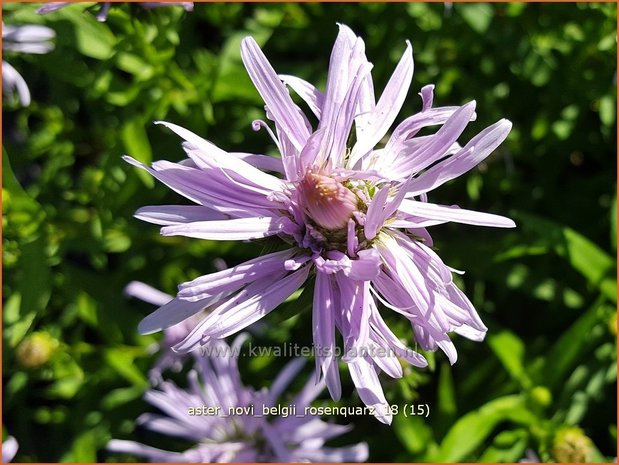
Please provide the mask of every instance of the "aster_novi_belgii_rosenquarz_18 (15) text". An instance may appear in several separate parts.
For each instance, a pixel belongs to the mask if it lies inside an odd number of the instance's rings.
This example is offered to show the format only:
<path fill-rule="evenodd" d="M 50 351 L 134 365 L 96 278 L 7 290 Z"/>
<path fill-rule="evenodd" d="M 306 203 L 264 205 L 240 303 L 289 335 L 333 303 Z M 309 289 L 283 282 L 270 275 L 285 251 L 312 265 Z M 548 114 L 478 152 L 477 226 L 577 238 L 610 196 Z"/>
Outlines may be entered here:
<path fill-rule="evenodd" d="M 433 107 L 433 85 L 421 88 L 422 110 L 399 123 L 383 143 L 405 100 L 413 75 L 412 47 L 409 43 L 379 98 L 375 98 L 370 63 L 366 57 L 364 41 L 347 26 L 341 25 L 331 54 L 325 92 L 297 77 L 277 74 L 253 38 L 243 38 L 240 56 L 252 81 L 264 101 L 269 124 L 261 120 L 254 121 L 253 130 L 267 129 L 282 157 L 225 151 L 186 129 L 166 121 L 161 123 L 181 137 L 188 158 L 178 163 L 157 160 L 150 168 L 127 156 L 126 161 L 140 167 L 196 205 L 142 207 L 135 213 L 137 218 L 163 226 L 160 233 L 210 240 L 253 240 L 273 236 L 289 247 L 182 284 L 176 297 L 142 320 L 138 329 L 143 334 L 159 331 L 192 317 L 196 324 L 174 350 L 185 352 L 240 331 L 265 316 L 313 277 L 312 327 L 317 376 L 324 378 L 333 400 L 341 397 L 339 361 L 345 361 L 359 396 L 383 423 L 391 423 L 392 416 L 378 377 L 381 371 L 392 377 L 402 377 L 401 359 L 419 368 L 428 365 L 424 356 L 405 345 L 387 326 L 378 307 L 392 309 L 410 321 L 415 341 L 425 351 L 443 350 L 453 365 L 458 355 L 448 333 L 453 332 L 479 342 L 488 331 L 470 301 L 451 279 L 453 272 L 434 251 L 427 227 L 448 222 L 507 228 L 516 226 L 510 218 L 428 202 L 428 192 L 474 168 L 504 141 L 512 126 L 505 118 L 482 130 L 462 147 L 457 141 L 468 123 L 476 118 L 474 101 L 461 106 Z M 316 128 L 291 97 L 289 87 L 304 101 L 318 121 Z M 336 329 L 342 336 L 343 352 L 337 352 Z M 432 135 L 419 135 L 421 129 L 439 127 Z"/>

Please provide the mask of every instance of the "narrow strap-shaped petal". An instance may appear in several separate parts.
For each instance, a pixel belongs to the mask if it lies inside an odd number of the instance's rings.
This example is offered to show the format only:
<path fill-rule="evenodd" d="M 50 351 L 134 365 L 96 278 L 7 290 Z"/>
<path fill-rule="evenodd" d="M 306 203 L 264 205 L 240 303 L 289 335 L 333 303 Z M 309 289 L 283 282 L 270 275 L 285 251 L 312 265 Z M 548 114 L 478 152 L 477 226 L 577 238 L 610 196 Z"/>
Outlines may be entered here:
<path fill-rule="evenodd" d="M 434 88 L 435 88 L 434 84 L 430 84 L 423 87 L 419 93 L 422 99 L 422 111 L 426 111 L 430 109 L 433 104 L 434 92 Z"/>
<path fill-rule="evenodd" d="M 304 462 L 304 461 L 330 463 L 355 462 L 363 462 L 367 461 L 369 454 L 369 447 L 364 441 L 353 446 L 337 447 L 321 447 L 320 449 L 312 448 L 298 448 L 294 450 L 295 461 Z"/>
<path fill-rule="evenodd" d="M 179 453 L 166 451 L 142 444 L 134 441 L 113 439 L 106 445 L 106 450 L 113 452 L 123 453 L 136 455 L 147 458 L 153 462 L 171 462 L 183 460 L 183 455 Z"/>
<path fill-rule="evenodd" d="M 408 40 L 406 48 L 393 74 L 389 80 L 366 125 L 364 130 L 361 134 L 357 134 L 358 139 L 350 155 L 349 166 L 351 167 L 355 165 L 358 159 L 371 150 L 384 136 L 392 125 L 401 109 L 406 97 L 412 79 L 414 66 L 413 64 L 412 47 Z"/>
<path fill-rule="evenodd" d="M 464 105 L 454 112 L 440 129 L 432 136 L 427 138 L 423 144 L 413 146 L 411 151 L 405 142 L 401 151 L 397 154 L 392 171 L 395 173 L 399 172 L 401 177 L 407 177 L 411 174 L 417 173 L 444 157 L 460 136 L 468 124 L 475 112 L 476 101 L 472 101 Z"/>
<path fill-rule="evenodd" d="M 372 240 L 376 235 L 378 230 L 382 225 L 381 218 L 382 220 L 382 213 L 387 201 L 388 196 L 391 185 L 385 185 L 375 194 L 370 203 L 366 215 L 366 220 L 364 226 L 364 235 L 368 240 Z"/>
<path fill-rule="evenodd" d="M 9 41 L 21 43 L 37 43 L 53 39 L 56 35 L 54 30 L 48 27 L 39 25 L 24 25 L 22 26 L 3 26 L 3 33 L 2 35 L 3 41 Z M 38 52 L 41 53 L 47 53 L 45 52 Z M 38 53 L 36 52 L 30 52 L 33 53 Z"/>
<path fill-rule="evenodd" d="M 474 225 L 507 228 L 512 228 L 516 226 L 513 220 L 503 216 L 463 209 L 455 205 L 451 206 L 447 206 L 424 202 L 421 202 L 410 199 L 406 199 L 400 204 L 399 211 L 405 214 L 426 218 L 432 220 L 436 220 L 450 222 L 455 222 Z"/>
<path fill-rule="evenodd" d="M 358 141 L 368 130 L 368 126 L 372 124 L 372 118 L 376 105 L 372 75 L 368 74 L 361 84 L 357 102 L 355 122 L 356 137 Z M 354 167 L 354 164 L 348 162 L 348 166 Z"/>
<path fill-rule="evenodd" d="M 56 11 L 70 4 L 72 2 L 52 2 L 45 4 L 37 9 L 37 14 L 45 14 Z"/>
<path fill-rule="evenodd" d="M 175 346 L 174 351 L 185 352 L 192 350 L 202 343 L 210 339 L 222 338 L 239 331 L 247 327 L 267 314 L 279 305 L 302 285 L 307 278 L 310 267 L 306 266 L 299 270 L 286 276 L 280 273 L 274 274 L 265 279 L 254 282 L 224 303 L 210 312 L 208 316 L 180 343 Z"/>
<path fill-rule="evenodd" d="M 325 140 L 325 156 L 331 170 L 342 166 L 346 151 L 346 145 L 356 113 L 356 107 L 363 80 L 369 75 L 373 65 L 364 59 L 364 45 L 362 39 L 358 39 L 351 51 L 348 74 L 351 78 L 348 83 L 338 82 L 338 87 L 345 87 L 345 92 L 340 100 L 329 101 L 329 94 L 327 94 L 325 108 L 330 104 L 332 108 L 331 119 L 322 118 L 319 128 L 325 128 L 326 133 Z"/>
<path fill-rule="evenodd" d="M 375 306 L 371 315 L 371 325 L 374 332 L 385 340 L 396 354 L 398 356 L 402 358 L 412 365 L 418 367 L 426 367 L 428 364 L 427 360 L 419 353 L 405 346 L 396 336 L 387 325 L 384 321 L 377 308 Z"/>
<path fill-rule="evenodd" d="M 284 130 L 297 150 L 301 150 L 310 134 L 306 127 L 299 110 L 292 100 L 285 86 L 281 81 L 256 42 L 252 37 L 245 37 L 241 44 L 241 57 L 251 79 L 267 106 L 274 119 Z"/>
<path fill-rule="evenodd" d="M 99 12 L 97 13 L 96 18 L 99 22 L 105 22 L 107 18 L 109 10 L 111 6 L 111 2 L 101 2 L 101 7 Z"/>
<path fill-rule="evenodd" d="M 253 166 L 261 170 L 272 171 L 279 173 L 284 173 L 284 170 L 281 158 L 266 155 L 234 152 L 228 152 L 229 155 L 240 159 Z"/>
<path fill-rule="evenodd" d="M 477 165 L 489 155 L 505 140 L 511 129 L 512 125 L 510 121 L 503 119 L 484 130 L 472 139 L 458 153 L 430 168 L 416 179 L 409 194 L 414 195 L 429 191 L 438 187 L 444 183 L 461 175 L 468 171 Z"/>
<path fill-rule="evenodd" d="M 162 225 L 173 225 L 198 221 L 231 219 L 230 217 L 222 213 L 203 206 L 185 205 L 160 205 L 156 206 L 148 206 L 142 207 L 133 214 L 135 218 L 155 224 Z"/>
<path fill-rule="evenodd" d="M 276 426 L 283 431 L 285 431 L 287 439 L 296 443 L 300 443 L 306 440 L 314 441 L 319 440 L 323 442 L 349 432 L 353 429 L 353 425 L 346 425 L 334 423 L 328 423 L 315 416 L 305 424 L 290 428 L 286 428 L 285 420 Z"/>
<path fill-rule="evenodd" d="M 431 312 L 431 307 L 432 297 L 427 285 L 424 277 L 417 265 L 394 239 L 388 236 L 382 237 L 378 249 L 383 259 L 385 264 L 393 277 L 399 281 L 410 296 L 417 307 L 426 315 Z"/>
<path fill-rule="evenodd" d="M 175 163 L 160 161 L 154 163 L 152 168 L 141 163 L 129 156 L 123 156 L 124 160 L 132 165 L 147 171 L 154 177 L 181 195 L 198 204 L 206 205 L 210 208 L 235 217 L 249 217 L 269 214 L 272 207 L 277 207 L 276 203 L 269 201 L 266 196 L 238 189 L 233 189 L 234 184 L 229 182 L 230 186 L 205 181 L 204 172 L 192 166 L 187 166 L 182 163 Z"/>
<path fill-rule="evenodd" d="M 2 61 L 2 82 L 3 92 L 6 94 L 11 95 L 16 91 L 20 104 L 25 107 L 29 105 L 31 101 L 30 91 L 24 79 L 15 68 L 6 61 Z"/>
<path fill-rule="evenodd" d="M 350 28 L 344 25 L 338 24 L 339 31 L 331 53 L 327 79 L 325 99 L 321 115 L 321 127 L 329 127 L 333 125 L 337 115 L 337 111 L 346 94 L 350 80 L 350 57 L 353 46 L 357 38 Z"/>
<path fill-rule="evenodd" d="M 279 398 L 290 384 L 300 372 L 306 362 L 304 358 L 295 358 L 286 364 L 284 368 L 280 371 L 275 379 L 271 384 L 265 404 L 270 407 L 276 405 Z"/>
<path fill-rule="evenodd" d="M 367 342 L 369 334 L 369 320 L 370 312 L 369 301 L 373 299 L 369 292 L 369 282 L 351 280 L 342 273 L 337 273 L 335 276 L 339 292 L 339 299 L 343 324 L 342 333 L 344 340 L 344 345 L 346 352 L 367 349 Z"/>
<path fill-rule="evenodd" d="M 163 227 L 160 233 L 164 236 L 170 236 L 181 235 L 194 238 L 212 240 L 248 240 L 262 238 L 277 234 L 282 231 L 284 224 L 279 218 L 267 217 L 250 217 L 227 220 L 215 221 L 200 221 L 184 224 Z"/>
<path fill-rule="evenodd" d="M 333 364 L 337 369 L 335 337 L 334 307 L 333 290 L 330 276 L 317 270 L 314 293 L 312 311 L 313 338 L 318 379 L 321 371 L 326 378 Z M 337 401 L 341 395 L 341 388 L 338 377 L 337 383 L 333 382 L 328 383 L 327 385 L 332 398 Z"/>
<path fill-rule="evenodd" d="M 247 289 L 247 293 L 241 291 L 240 295 L 235 297 L 216 310 L 218 314 L 226 316 L 222 318 L 218 318 L 214 324 L 206 330 L 215 338 L 222 338 L 241 330 L 268 314 L 302 286 L 307 279 L 311 266 L 306 266 L 290 274 L 268 287 L 252 293 L 253 289 Z"/>
<path fill-rule="evenodd" d="M 374 366 L 367 360 L 363 357 L 354 357 L 348 364 L 349 371 L 354 384 L 361 400 L 368 406 L 374 408 L 374 414 L 378 420 L 386 424 L 391 424 L 392 420 L 392 415 L 385 397 L 376 372 Z"/>
<path fill-rule="evenodd" d="M 210 305 L 214 303 L 215 299 L 207 299 L 196 302 L 189 302 L 175 298 L 144 318 L 138 325 L 138 332 L 143 335 L 150 334 L 170 327 L 181 322 L 194 315 L 200 312 Z"/>
<path fill-rule="evenodd" d="M 194 280 L 180 285 L 179 290 L 178 297 L 184 300 L 195 301 L 203 299 L 223 293 L 228 294 L 236 291 L 247 284 L 261 279 L 273 273 L 286 271 L 285 263 L 294 255 L 294 250 L 287 250 L 262 256 L 227 269 L 200 277 Z"/>
<path fill-rule="evenodd" d="M 311 84 L 303 79 L 293 76 L 280 74 L 279 77 L 282 81 L 296 92 L 305 102 L 316 117 L 320 119 L 325 97 L 324 94 Z"/>
<path fill-rule="evenodd" d="M 170 129 L 200 151 L 206 157 L 210 157 L 216 164 L 222 168 L 227 168 L 236 172 L 242 177 L 270 190 L 277 190 L 282 184 L 282 180 L 271 175 L 263 172 L 246 162 L 239 157 L 230 156 L 228 153 L 190 131 L 180 126 L 170 123 L 162 121 L 156 121 L 155 124 L 160 124 Z"/>
<path fill-rule="evenodd" d="M 159 290 L 140 281 L 132 281 L 124 288 L 123 292 L 126 296 L 135 298 L 154 305 L 160 306 L 164 305 L 172 300 L 172 296 Z"/>
<path fill-rule="evenodd" d="M 149 414 L 144 414 L 139 417 L 139 424 L 150 431 L 174 437 L 182 438 L 188 440 L 200 441 L 204 435 L 199 429 L 185 427 L 179 420 L 159 415 Z"/>

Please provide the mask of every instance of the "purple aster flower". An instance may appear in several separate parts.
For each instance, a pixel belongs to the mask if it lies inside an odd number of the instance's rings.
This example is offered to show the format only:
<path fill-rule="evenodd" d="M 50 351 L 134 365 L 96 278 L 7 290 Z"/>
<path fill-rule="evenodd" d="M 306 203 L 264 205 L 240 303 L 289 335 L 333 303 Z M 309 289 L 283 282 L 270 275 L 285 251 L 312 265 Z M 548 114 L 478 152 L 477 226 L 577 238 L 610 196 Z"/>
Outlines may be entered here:
<path fill-rule="evenodd" d="M 3 51 L 8 51 L 35 54 L 45 54 L 51 51 L 55 47 L 51 41 L 55 36 L 55 32 L 48 27 L 36 25 L 8 26 L 2 24 L 2 47 Z M 29 106 L 31 99 L 29 89 L 24 79 L 15 68 L 6 61 L 2 60 L 2 86 L 3 94 L 7 96 L 10 100 L 18 99 L 21 106 Z"/>
<path fill-rule="evenodd" d="M 174 5 L 182 6 L 187 11 L 193 11 L 193 2 L 177 2 L 172 1 L 168 2 L 139 2 L 142 7 L 148 9 L 167 6 L 176 6 Z M 51 2 L 43 5 L 37 11 L 38 14 L 45 14 L 56 11 L 70 4 L 72 2 Z M 101 6 L 99 11 L 96 16 L 97 20 L 101 22 L 106 21 L 109 10 L 113 2 L 100 2 Z"/>
<path fill-rule="evenodd" d="M 290 404 L 296 406 L 296 415 L 270 416 L 267 409 L 278 406 L 278 399 L 302 368 L 304 359 L 293 359 L 275 379 L 270 389 L 255 390 L 242 384 L 236 360 L 245 337 L 241 334 L 230 347 L 223 341 L 214 341 L 211 345 L 211 357 L 195 357 L 195 369 L 188 374 L 189 389 L 182 389 L 169 380 L 146 393 L 145 399 L 164 414 L 143 414 L 137 422 L 151 431 L 188 440 L 197 444 L 184 452 L 172 452 L 125 440 L 112 440 L 107 447 L 109 451 L 136 454 L 154 462 L 346 462 L 367 460 L 368 448 L 365 442 L 353 446 L 333 448 L 323 446 L 328 441 L 350 430 L 352 426 L 324 422 L 319 417 L 304 413 L 311 403 L 324 389 L 324 383 L 308 382 Z"/>
<path fill-rule="evenodd" d="M 453 364 L 458 356 L 449 335 L 451 331 L 479 342 L 487 330 L 470 301 L 452 282 L 452 270 L 436 254 L 427 228 L 450 221 L 483 226 L 514 227 L 512 219 L 428 202 L 428 192 L 472 169 L 500 145 L 512 127 L 505 118 L 483 130 L 462 147 L 457 142 L 467 124 L 475 118 L 475 101 L 459 107 L 433 107 L 433 85 L 421 88 L 422 111 L 403 120 L 382 143 L 405 100 L 413 72 L 412 48 L 409 42 L 384 91 L 377 101 L 363 40 L 342 24 L 331 55 L 325 93 L 300 78 L 276 73 L 252 37 L 242 40 L 241 56 L 250 77 L 265 102 L 267 118 L 274 124 L 274 132 L 265 121 L 254 121 L 254 129 L 266 128 L 278 148 L 282 158 L 225 151 L 185 129 L 170 123 L 162 123 L 186 141 L 182 145 L 189 158 L 179 163 L 159 161 L 148 167 L 127 156 L 125 160 L 150 172 L 154 177 L 198 205 L 190 206 L 152 206 L 139 209 L 135 217 L 163 226 L 160 233 L 212 240 L 252 240 L 276 235 L 287 248 L 180 285 L 177 297 L 144 319 L 138 328 L 144 335 L 176 324 L 212 305 L 218 304 L 174 349 L 183 352 L 237 332 L 267 315 L 313 276 L 315 283 L 313 306 L 313 335 L 317 374 L 323 376 L 334 400 L 341 396 L 335 330 L 342 334 L 345 361 L 362 402 L 374 408 L 379 419 L 388 424 L 392 418 L 377 375 L 381 371 L 394 378 L 403 376 L 400 359 L 420 368 L 428 364 L 423 356 L 404 345 L 387 326 L 379 310 L 379 303 L 409 319 L 416 343 L 428 352 L 441 348 Z M 319 122 L 315 126 L 290 97 L 286 85 L 298 93 Z M 420 136 L 419 131 L 438 126 L 433 134 Z"/>
<path fill-rule="evenodd" d="M 6 440 L 2 444 L 2 463 L 8 463 L 12 461 L 18 450 L 19 446 L 15 438 L 9 435 Z"/>

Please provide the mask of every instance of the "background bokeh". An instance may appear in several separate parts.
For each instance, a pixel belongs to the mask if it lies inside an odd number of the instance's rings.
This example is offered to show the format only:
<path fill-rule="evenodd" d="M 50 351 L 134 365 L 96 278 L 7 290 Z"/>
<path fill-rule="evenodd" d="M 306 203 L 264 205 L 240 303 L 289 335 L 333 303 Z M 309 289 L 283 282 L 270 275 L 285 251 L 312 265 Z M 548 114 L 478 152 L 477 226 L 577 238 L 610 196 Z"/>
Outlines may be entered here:
<path fill-rule="evenodd" d="M 131 218 L 141 205 L 179 203 L 179 197 L 120 159 L 125 152 L 144 162 L 159 159 L 178 161 L 184 156 L 177 137 L 152 121 L 163 119 L 182 125 L 228 150 L 274 154 L 274 147 L 265 133 L 251 131 L 251 120 L 263 117 L 263 104 L 241 65 L 239 43 L 248 33 L 256 38 L 278 72 L 298 75 L 324 86 L 330 50 L 340 21 L 364 38 L 378 89 L 383 87 L 404 48 L 404 39 L 412 40 L 415 62 L 414 84 L 399 120 L 420 109 L 419 88 L 435 82 L 437 106 L 477 100 L 478 120 L 470 125 L 465 140 L 502 116 L 515 124 L 507 141 L 481 166 L 431 194 L 433 201 L 511 216 L 519 224 L 516 230 L 497 230 L 454 224 L 431 228 L 435 243 L 444 262 L 467 273 L 457 278 L 489 328 L 487 340 L 478 344 L 455 336 L 460 360 L 452 367 L 441 352 L 430 356 L 429 370 L 408 369 L 401 381 L 380 377 L 392 404 L 422 403 L 431 406 L 428 418 L 397 416 L 391 428 L 368 416 L 333 420 L 356 426 L 338 442 L 368 441 L 371 461 L 519 461 L 529 449 L 545 461 L 574 461 L 574 454 L 589 450 L 589 461 L 610 461 L 616 454 L 616 4 L 473 3 L 197 4 L 191 14 L 179 8 L 141 9 L 137 4 L 115 4 L 105 24 L 95 21 L 96 4 L 77 4 L 42 17 L 35 13 L 37 5 L 2 2 L 4 24 L 42 23 L 56 30 L 56 49 L 47 55 L 4 54 L 27 80 L 34 100 L 28 108 L 3 105 L 2 203 L 3 213 L 3 435 L 14 435 L 21 446 L 15 461 L 124 461 L 136 459 L 102 450 L 111 437 L 163 444 L 134 424 L 137 416 L 150 408 L 142 399 L 155 358 L 151 348 L 161 335 L 139 336 L 135 326 L 153 307 L 123 298 L 123 287 L 136 278 L 172 294 L 179 283 L 214 270 L 213 259 L 222 258 L 231 266 L 260 252 L 258 245 L 159 236 L 158 228 Z M 276 345 L 288 341 L 311 344 L 311 311 L 296 302 L 264 319 L 266 330 L 254 339 L 257 344 Z M 243 380 L 255 386 L 267 386 L 286 360 L 258 357 L 241 360 Z M 346 374 L 341 405 L 362 405 Z M 412 343 L 406 322 L 385 311 L 386 320 Z M 180 443 L 165 441 L 165 446 L 182 447 Z"/>

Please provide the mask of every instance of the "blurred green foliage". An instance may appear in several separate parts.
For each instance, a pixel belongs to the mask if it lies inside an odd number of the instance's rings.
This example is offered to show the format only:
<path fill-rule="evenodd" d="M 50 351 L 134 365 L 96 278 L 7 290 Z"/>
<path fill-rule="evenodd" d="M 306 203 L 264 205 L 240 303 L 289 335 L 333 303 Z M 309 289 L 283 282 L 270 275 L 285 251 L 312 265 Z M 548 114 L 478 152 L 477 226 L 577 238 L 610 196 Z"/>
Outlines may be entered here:
<path fill-rule="evenodd" d="M 134 220 L 131 214 L 141 205 L 177 203 L 180 198 L 119 159 L 125 152 L 144 162 L 183 157 L 177 137 L 151 122 L 161 118 L 186 127 L 226 149 L 273 154 L 275 149 L 265 134 L 251 132 L 251 121 L 263 115 L 262 103 L 241 65 L 238 45 L 245 34 L 254 36 L 279 72 L 298 75 L 323 86 L 337 21 L 350 25 L 364 39 L 378 89 L 385 84 L 408 38 L 414 45 L 415 77 L 402 116 L 421 109 L 416 92 L 425 84 L 436 83 L 436 105 L 449 105 L 477 99 L 478 118 L 466 136 L 505 116 L 515 124 L 507 143 L 478 168 L 432 194 L 434 201 L 513 216 L 519 227 L 511 231 L 449 225 L 433 228 L 434 241 L 446 263 L 468 272 L 457 278 L 489 327 L 487 342 L 475 343 L 458 338 L 459 362 L 451 368 L 442 353 L 430 357 L 430 370 L 407 370 L 403 380 L 382 379 L 392 404 L 428 403 L 429 418 L 398 415 L 390 428 L 369 417 L 354 417 L 355 429 L 341 441 L 368 440 L 373 461 L 518 461 L 529 448 L 545 461 L 564 459 L 574 444 L 587 448 L 587 461 L 606 461 L 616 453 L 616 5 L 612 3 L 536 3 L 196 4 L 193 14 L 176 7 L 145 11 L 136 4 L 114 4 L 105 23 L 96 22 L 93 3 L 76 4 L 45 16 L 35 15 L 37 5 L 2 2 L 5 24 L 40 23 L 57 31 L 56 49 L 46 56 L 4 54 L 28 81 L 34 100 L 28 108 L 3 107 L 3 425 L 21 443 L 17 461 L 61 461 L 128 460 L 102 451 L 109 438 L 145 437 L 133 420 L 148 407 L 140 398 L 148 385 L 147 373 L 155 358 L 150 348 L 160 336 L 138 336 L 135 325 L 152 308 L 123 298 L 123 286 L 136 278 L 173 294 L 178 283 L 213 270 L 214 257 L 233 265 L 259 252 L 258 246 L 159 236 L 157 227 Z M 275 327 L 257 338 L 263 343 L 310 342 L 310 311 L 295 315 L 304 296 L 264 320 Z M 245 381 L 266 386 L 285 361 L 258 357 L 242 361 Z M 360 404 L 346 376 L 342 403 Z M 409 339 L 406 323 L 389 314 L 388 323 Z"/>

